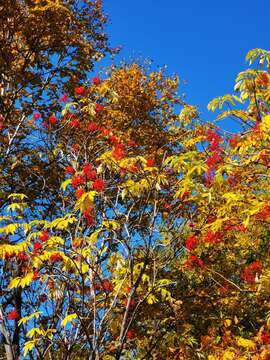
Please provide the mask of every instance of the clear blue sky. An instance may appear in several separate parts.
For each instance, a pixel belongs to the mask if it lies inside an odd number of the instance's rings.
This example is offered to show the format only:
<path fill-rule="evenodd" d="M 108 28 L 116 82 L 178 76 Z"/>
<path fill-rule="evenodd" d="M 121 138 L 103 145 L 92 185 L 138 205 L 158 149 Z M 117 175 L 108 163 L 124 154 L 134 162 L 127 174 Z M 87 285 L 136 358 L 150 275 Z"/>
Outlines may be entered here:
<path fill-rule="evenodd" d="M 235 75 L 245 67 L 244 58 L 248 50 L 255 47 L 259 47 L 270 50 L 270 0 L 253 1 L 249 0 L 203 0 L 135 0 L 104 0 L 104 7 L 109 16 L 108 31 L 112 46 L 123 45 L 120 58 L 127 58 L 142 55 L 153 60 L 156 65 L 168 65 L 168 73 L 176 73 L 189 84 L 184 88 L 180 86 L 180 92 L 186 92 L 189 103 L 198 105 L 205 119 L 207 118 L 206 105 L 213 97 L 231 92 Z"/>

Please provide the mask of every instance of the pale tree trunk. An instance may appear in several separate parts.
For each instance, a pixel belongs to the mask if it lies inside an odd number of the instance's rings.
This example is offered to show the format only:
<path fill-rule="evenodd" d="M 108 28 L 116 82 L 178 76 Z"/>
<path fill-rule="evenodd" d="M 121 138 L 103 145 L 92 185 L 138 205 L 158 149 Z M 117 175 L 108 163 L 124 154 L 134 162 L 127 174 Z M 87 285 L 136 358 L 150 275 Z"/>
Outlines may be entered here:
<path fill-rule="evenodd" d="M 0 331 L 3 335 L 5 340 L 4 348 L 5 346 L 6 358 L 8 360 L 15 360 L 15 358 L 13 354 L 13 350 L 9 334 L 6 328 L 3 315 L 2 307 L 0 305 Z"/>

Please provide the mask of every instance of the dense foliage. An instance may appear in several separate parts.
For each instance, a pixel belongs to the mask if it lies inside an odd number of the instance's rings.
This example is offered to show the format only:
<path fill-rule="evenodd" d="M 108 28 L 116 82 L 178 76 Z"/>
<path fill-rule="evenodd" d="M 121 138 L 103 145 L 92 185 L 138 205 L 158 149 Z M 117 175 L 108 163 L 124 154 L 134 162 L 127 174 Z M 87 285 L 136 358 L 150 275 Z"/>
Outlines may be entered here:
<path fill-rule="evenodd" d="M 232 117 L 242 125 L 241 132 L 234 134 L 224 131 L 214 123 L 202 122 L 195 107 L 187 104 L 177 95 L 178 77 L 168 77 L 162 70 L 152 71 L 139 64 L 114 65 L 101 75 L 85 81 L 95 60 L 110 51 L 103 30 L 105 19 L 99 1 L 67 1 L 10 1 L 10 7 L 0 7 L 2 24 L 0 40 L 7 50 L 0 57 L 1 70 L 0 131 L 1 165 L 0 180 L 1 205 L 0 248 L 1 268 L 0 331 L 2 335 L 1 356 L 8 359 L 206 359 L 210 360 L 265 359 L 270 357 L 270 318 L 269 299 L 270 275 L 269 238 L 270 200 L 269 195 L 270 135 L 270 53 L 260 49 L 251 50 L 246 57 L 250 67 L 237 76 L 234 94 L 215 98 L 207 107 L 212 111 L 220 110 L 216 121 Z"/>

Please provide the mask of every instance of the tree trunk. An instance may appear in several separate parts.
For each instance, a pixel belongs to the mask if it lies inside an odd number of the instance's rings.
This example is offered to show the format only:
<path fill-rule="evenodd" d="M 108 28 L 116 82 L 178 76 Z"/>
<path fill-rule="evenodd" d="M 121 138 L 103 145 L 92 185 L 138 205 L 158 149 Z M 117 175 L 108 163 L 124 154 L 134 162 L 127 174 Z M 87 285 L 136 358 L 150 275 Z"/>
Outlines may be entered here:
<path fill-rule="evenodd" d="M 8 360 L 15 360 L 14 353 L 13 355 L 13 350 L 9 335 L 9 334 L 6 328 L 3 315 L 2 307 L 0 305 L 0 331 L 3 335 L 5 340 L 4 348 L 5 346 L 6 358 Z"/>

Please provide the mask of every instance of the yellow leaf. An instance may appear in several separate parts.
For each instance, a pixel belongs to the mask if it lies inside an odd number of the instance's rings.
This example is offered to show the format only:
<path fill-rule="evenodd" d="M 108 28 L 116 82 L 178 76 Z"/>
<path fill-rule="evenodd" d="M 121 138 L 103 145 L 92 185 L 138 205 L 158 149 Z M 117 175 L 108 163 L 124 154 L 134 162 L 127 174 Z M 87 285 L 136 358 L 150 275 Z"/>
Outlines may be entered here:
<path fill-rule="evenodd" d="M 257 58 L 261 61 L 260 62 L 262 66 L 263 64 L 262 60 L 268 59 L 266 58 L 269 57 L 269 52 L 263 49 L 258 48 L 254 48 L 249 51 L 246 56 L 246 61 L 249 61 L 249 65 L 251 65 Z"/>
<path fill-rule="evenodd" d="M 217 107 L 220 109 L 223 107 L 224 103 L 229 103 L 233 105 L 235 105 L 235 101 L 236 101 L 241 103 L 242 102 L 240 98 L 234 95 L 226 94 L 226 95 L 218 97 L 214 99 L 208 104 L 207 109 L 213 111 L 214 111 L 218 108 Z"/>
<path fill-rule="evenodd" d="M 226 117 L 234 116 L 242 120 L 243 120 L 243 122 L 250 120 L 252 120 L 252 116 L 251 118 L 245 111 L 239 110 L 230 110 L 226 111 L 223 111 L 216 119 L 216 120 L 220 120 Z"/>
<path fill-rule="evenodd" d="M 98 88 L 98 92 L 103 96 L 105 96 L 107 92 L 108 92 L 110 88 L 109 87 L 106 83 L 107 82 L 103 82 Z"/>
<path fill-rule="evenodd" d="M 33 328 L 27 332 L 26 336 L 31 338 L 35 336 L 36 334 L 39 335 L 44 335 L 44 331 L 38 328 Z"/>
<path fill-rule="evenodd" d="M 84 274 L 88 272 L 89 268 L 89 266 L 87 264 L 83 263 L 81 267 L 81 271 L 83 275 Z"/>
<path fill-rule="evenodd" d="M 35 226 L 35 225 L 39 226 L 40 225 L 44 226 L 44 228 L 48 227 L 49 222 L 45 220 L 34 220 L 29 223 L 31 226 Z"/>
<path fill-rule="evenodd" d="M 94 204 L 94 200 L 96 193 L 95 191 L 91 191 L 82 195 L 81 197 L 76 203 L 74 207 L 75 211 L 80 210 L 81 213 L 83 213 L 86 209 L 91 208 L 92 208 Z"/>
<path fill-rule="evenodd" d="M 90 236 L 86 238 L 87 243 L 90 243 L 91 245 L 95 244 L 96 240 L 97 240 L 98 236 L 102 230 L 100 229 L 98 230 L 97 230 L 90 235 Z"/>
<path fill-rule="evenodd" d="M 12 193 L 14 194 L 10 194 L 8 197 L 10 200 L 10 198 L 14 199 L 15 197 L 15 199 L 19 198 L 17 199 L 22 200 L 28 197 L 24 194 L 20 193 Z"/>
<path fill-rule="evenodd" d="M 20 286 L 21 280 L 21 278 L 19 277 L 15 277 L 17 278 L 12 279 L 8 287 L 12 289 L 12 288 L 16 288 Z"/>
<path fill-rule="evenodd" d="M 8 288 L 10 288 L 10 289 L 19 287 L 23 288 L 31 283 L 31 282 L 33 278 L 34 274 L 35 273 L 31 272 L 24 277 L 23 278 L 17 277 L 11 280 L 10 284 L 9 284 Z"/>
<path fill-rule="evenodd" d="M 10 211 L 23 210 L 26 206 L 27 208 L 27 204 L 25 203 L 12 203 L 7 207 L 7 211 L 8 211 L 12 210 Z"/>
<path fill-rule="evenodd" d="M 230 350 L 226 350 L 223 355 L 222 360 L 235 360 L 235 352 L 234 352 Z"/>
<path fill-rule="evenodd" d="M 50 339 L 54 338 L 53 337 L 53 333 L 56 333 L 56 329 L 46 329 L 48 330 L 44 331 L 44 336 L 46 336 Z"/>
<path fill-rule="evenodd" d="M 51 236 L 47 242 L 46 243 L 47 247 L 51 247 L 55 246 L 64 245 L 64 241 L 61 237 L 57 236 Z"/>
<path fill-rule="evenodd" d="M 102 223 L 104 227 L 110 229 L 111 227 L 114 231 L 115 230 L 119 228 L 119 223 L 117 221 L 113 220 L 104 220 L 103 223 Z"/>
<path fill-rule="evenodd" d="M 13 253 L 18 254 L 19 252 L 24 251 L 27 247 L 28 246 L 26 241 L 25 241 L 15 245 L 6 244 L 4 245 L 0 245 L 0 257 L 3 258 L 5 257 L 5 254 L 10 253 L 8 254 Z"/>
<path fill-rule="evenodd" d="M 142 277 L 142 281 L 143 283 L 148 282 L 150 281 L 150 277 L 146 274 L 143 274 Z"/>
<path fill-rule="evenodd" d="M 52 221 L 50 225 L 51 228 L 54 228 L 62 230 L 68 228 L 69 225 L 72 224 L 78 220 L 73 216 L 71 214 L 67 214 L 64 218 L 58 218 Z"/>
<path fill-rule="evenodd" d="M 251 340 L 240 337 L 237 340 L 237 345 L 245 348 L 249 350 L 255 350 L 256 348 L 256 344 Z"/>
<path fill-rule="evenodd" d="M 14 235 L 14 234 L 19 227 L 19 224 L 17 224 L 11 223 L 13 224 L 8 224 L 8 225 L 2 228 L 0 228 L 0 233 L 10 234 Z"/>
<path fill-rule="evenodd" d="M 250 220 L 250 216 L 247 216 L 245 220 L 243 221 L 243 225 L 247 228 L 249 224 Z"/>
<path fill-rule="evenodd" d="M 35 346 L 38 343 L 39 339 L 33 339 L 35 340 L 28 341 L 25 343 L 24 348 L 24 356 L 27 356 L 28 352 L 32 350 Z"/>
<path fill-rule="evenodd" d="M 225 218 L 219 219 L 218 219 L 212 223 L 211 224 L 207 224 L 206 227 L 210 227 L 213 231 L 218 231 L 222 228 L 223 224 L 227 219 L 228 221 L 228 219 L 226 216 Z"/>
<path fill-rule="evenodd" d="M 74 247 L 76 248 L 82 245 L 84 241 L 84 238 L 80 237 L 75 237 L 72 241 L 73 248 Z"/>
<path fill-rule="evenodd" d="M 150 183 L 147 179 L 143 179 L 135 183 L 133 180 L 131 180 L 125 181 L 127 182 L 123 184 L 123 187 L 128 190 L 127 193 L 129 192 L 130 194 L 135 196 L 140 197 L 142 193 L 149 190 L 150 188 Z"/>
<path fill-rule="evenodd" d="M 65 191 L 69 184 L 70 185 L 72 181 L 71 179 L 68 179 L 66 180 L 65 181 L 61 183 L 60 190 L 61 188 L 64 192 Z"/>
<path fill-rule="evenodd" d="M 232 323 L 232 320 L 230 319 L 225 319 L 223 322 L 225 327 L 230 327 Z"/>
<path fill-rule="evenodd" d="M 18 322 L 19 327 L 20 325 L 25 323 L 31 319 L 33 318 L 37 318 L 43 313 L 39 312 L 36 312 L 28 316 L 21 318 Z"/>
<path fill-rule="evenodd" d="M 150 294 L 147 298 L 147 303 L 151 305 L 157 302 L 159 300 L 152 294 Z"/>

